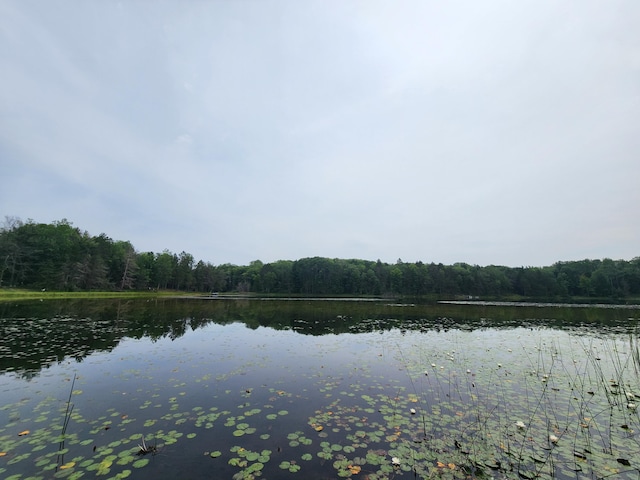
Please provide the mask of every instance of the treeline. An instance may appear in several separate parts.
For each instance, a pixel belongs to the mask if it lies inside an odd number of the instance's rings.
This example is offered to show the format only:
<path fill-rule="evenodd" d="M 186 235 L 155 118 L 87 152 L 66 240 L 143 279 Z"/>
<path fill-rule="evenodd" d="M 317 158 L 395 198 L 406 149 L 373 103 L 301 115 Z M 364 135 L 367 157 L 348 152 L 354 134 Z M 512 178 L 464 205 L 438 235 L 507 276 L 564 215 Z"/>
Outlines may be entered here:
<path fill-rule="evenodd" d="M 215 265 L 201 260 L 196 262 L 191 254 L 184 252 L 176 254 L 166 250 L 161 253 L 138 252 L 129 241 L 115 241 L 104 234 L 93 236 L 75 227 L 65 219 L 47 224 L 8 218 L 0 231 L 0 286 L 74 291 L 79 290 L 169 289 L 203 292 L 251 292 L 265 294 L 336 295 L 375 295 L 394 294 L 415 296 L 429 294 L 487 296 L 520 295 L 530 297 L 624 297 L 640 294 L 640 256 L 629 261 L 608 259 L 560 262 L 548 267 L 529 267 L 481 266 L 458 263 L 451 265 L 418 262 L 409 263 L 398 260 L 395 264 L 355 259 L 304 258 L 295 261 L 285 260 L 269 263 L 257 260 L 244 267 L 229 264 Z"/>

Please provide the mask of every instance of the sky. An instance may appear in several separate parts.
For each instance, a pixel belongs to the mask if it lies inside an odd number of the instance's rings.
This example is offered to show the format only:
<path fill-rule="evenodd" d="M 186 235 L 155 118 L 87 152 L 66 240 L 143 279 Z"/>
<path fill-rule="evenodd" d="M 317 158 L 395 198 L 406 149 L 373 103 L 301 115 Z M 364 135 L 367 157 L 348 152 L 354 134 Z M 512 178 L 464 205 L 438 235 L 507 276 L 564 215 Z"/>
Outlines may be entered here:
<path fill-rule="evenodd" d="M 0 215 L 43 223 L 66 219 L 87 233 L 130 241 L 139 252 L 189 252 L 198 261 L 238 264 L 317 257 L 474 265 L 545 266 L 560 261 L 605 258 L 629 260 L 640 255 L 640 8 L 638 0 L 400 1 L 362 0 L 77 1 L 0 0 Z"/>

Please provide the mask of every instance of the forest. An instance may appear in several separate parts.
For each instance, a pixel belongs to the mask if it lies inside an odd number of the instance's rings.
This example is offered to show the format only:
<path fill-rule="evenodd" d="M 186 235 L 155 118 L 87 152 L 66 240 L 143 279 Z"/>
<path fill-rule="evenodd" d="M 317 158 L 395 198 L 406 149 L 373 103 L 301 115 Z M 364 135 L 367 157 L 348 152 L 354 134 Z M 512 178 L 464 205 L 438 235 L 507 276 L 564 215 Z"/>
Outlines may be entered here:
<path fill-rule="evenodd" d="M 214 265 L 201 259 L 197 261 L 188 252 L 138 252 L 129 241 L 114 240 L 102 233 L 96 237 L 74 226 L 65 219 L 47 224 L 7 217 L 0 231 L 0 287 L 34 288 L 67 291 L 168 289 L 193 292 L 237 292 L 263 294 L 310 295 L 390 295 L 419 296 L 424 295 L 494 297 L 520 296 L 534 298 L 561 298 L 576 297 L 621 298 L 640 295 L 640 257 L 627 260 L 602 259 L 558 262 L 550 266 L 534 267 L 481 266 L 458 263 L 451 265 L 418 262 L 410 263 L 399 260 L 393 264 L 370 260 L 315 257 L 266 263 L 256 260 L 245 266 L 228 264 Z"/>

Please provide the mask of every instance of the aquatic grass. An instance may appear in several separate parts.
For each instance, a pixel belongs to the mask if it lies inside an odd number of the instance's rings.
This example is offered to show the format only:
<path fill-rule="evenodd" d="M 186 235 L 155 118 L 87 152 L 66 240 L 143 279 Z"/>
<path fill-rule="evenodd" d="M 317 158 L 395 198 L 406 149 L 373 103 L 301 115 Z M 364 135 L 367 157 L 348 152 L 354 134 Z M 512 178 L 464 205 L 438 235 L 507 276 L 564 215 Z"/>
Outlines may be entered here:
<path fill-rule="evenodd" d="M 636 328 L 636 331 L 628 334 L 629 342 L 629 349 L 631 353 L 631 357 L 633 361 L 633 364 L 635 375 L 640 377 L 640 343 L 638 339 L 639 333 Z M 640 392 L 636 393 L 640 394 Z"/>
<path fill-rule="evenodd" d="M 511 371 L 502 365 L 480 372 L 485 378 L 467 377 L 467 385 L 463 388 L 460 381 L 463 376 L 457 373 L 460 369 L 445 371 L 434 364 L 424 372 L 425 379 L 417 384 L 405 350 L 398 355 L 404 370 L 410 378 L 408 382 L 416 398 L 436 400 L 430 412 L 442 420 L 443 411 L 452 412 L 466 404 L 466 412 L 460 414 L 467 420 L 456 433 L 449 428 L 449 435 L 443 434 L 444 429 L 432 428 L 430 441 L 434 435 L 443 439 L 452 438 L 455 448 L 473 463 L 470 471 L 480 472 L 486 467 L 502 471 L 505 476 L 511 467 L 523 478 L 533 478 L 543 475 L 553 476 L 561 472 L 589 471 L 593 476 L 602 466 L 613 463 L 596 454 L 603 445 L 610 458 L 617 455 L 612 461 L 622 466 L 627 460 L 621 452 L 633 452 L 619 432 L 630 429 L 629 424 L 637 425 L 637 410 L 624 406 L 621 400 L 634 398 L 633 390 L 638 388 L 638 375 L 618 345 L 604 343 L 599 346 L 598 360 L 588 354 L 583 362 L 575 359 L 579 352 L 573 350 L 573 345 L 552 342 L 534 346 L 535 356 L 524 353 L 535 368 L 518 380 L 522 386 L 524 408 L 513 408 Z M 412 462 L 421 447 L 413 445 L 406 451 L 394 451 Z M 613 372 L 613 384 L 625 387 L 612 389 L 601 363 L 606 363 Z M 596 400 L 602 395 L 606 400 L 604 405 Z M 426 439 L 424 422 L 420 436 Z M 595 387 L 591 381 L 594 377 L 599 381 Z M 611 358 L 602 361 L 603 352 Z M 637 444 L 638 440 L 635 434 L 631 441 Z M 620 422 L 622 426 L 616 430 L 615 425 Z M 515 425 L 520 422 L 522 429 Z M 610 418 L 600 418 L 604 414 Z"/>

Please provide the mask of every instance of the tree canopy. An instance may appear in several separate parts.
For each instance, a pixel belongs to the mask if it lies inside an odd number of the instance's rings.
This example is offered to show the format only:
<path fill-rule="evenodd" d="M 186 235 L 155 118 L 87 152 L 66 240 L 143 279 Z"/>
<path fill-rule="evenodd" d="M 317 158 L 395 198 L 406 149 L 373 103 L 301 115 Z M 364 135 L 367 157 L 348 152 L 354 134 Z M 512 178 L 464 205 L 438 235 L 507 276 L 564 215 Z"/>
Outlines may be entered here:
<path fill-rule="evenodd" d="M 256 260 L 245 266 L 227 264 L 217 265 L 201 260 L 196 261 L 188 252 L 138 252 L 130 242 L 110 239 L 104 232 L 94 237 L 64 219 L 47 224 L 7 217 L 0 231 L 0 287 L 42 288 L 71 291 L 82 290 L 169 289 L 186 291 L 249 292 L 267 294 L 334 295 L 421 295 L 434 294 L 443 295 L 492 296 L 517 295 L 542 298 L 579 296 L 588 297 L 623 297 L 640 294 L 640 256 L 629 261 L 604 259 L 559 262 L 547 267 L 530 267 L 482 266 L 459 263 L 448 265 L 421 262 L 409 263 L 399 260 L 394 264 L 368 260 L 315 257 L 266 263 Z"/>

